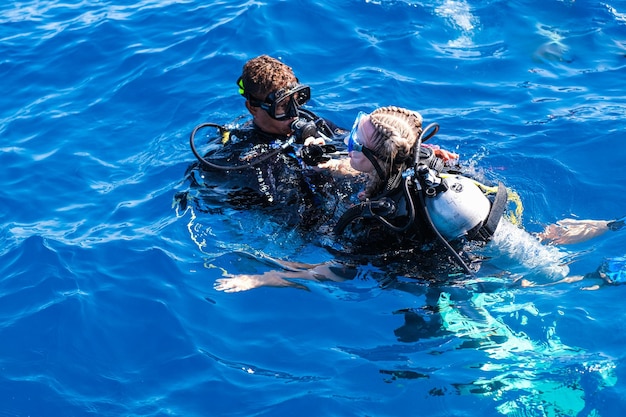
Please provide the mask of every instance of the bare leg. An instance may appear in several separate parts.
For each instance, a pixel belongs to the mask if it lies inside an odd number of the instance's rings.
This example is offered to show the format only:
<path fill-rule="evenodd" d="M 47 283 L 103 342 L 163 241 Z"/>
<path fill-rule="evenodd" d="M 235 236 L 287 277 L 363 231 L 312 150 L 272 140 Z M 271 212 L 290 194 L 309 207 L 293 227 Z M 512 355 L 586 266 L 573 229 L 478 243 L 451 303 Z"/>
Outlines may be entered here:
<path fill-rule="evenodd" d="M 566 219 L 558 221 L 556 224 L 548 225 L 543 232 L 537 235 L 544 242 L 550 244 L 571 244 L 580 243 L 601 235 L 610 230 L 609 225 L 610 221 L 600 220 L 587 220 Z"/>

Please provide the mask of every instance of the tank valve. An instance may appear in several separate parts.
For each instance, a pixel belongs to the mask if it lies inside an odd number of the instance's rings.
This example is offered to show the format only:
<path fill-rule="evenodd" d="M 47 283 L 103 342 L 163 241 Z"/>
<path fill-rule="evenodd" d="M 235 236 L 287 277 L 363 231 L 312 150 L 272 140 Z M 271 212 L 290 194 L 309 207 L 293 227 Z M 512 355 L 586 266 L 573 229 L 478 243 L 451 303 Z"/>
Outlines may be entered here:
<path fill-rule="evenodd" d="M 417 167 L 417 171 L 422 183 L 424 186 L 426 195 L 430 197 L 435 197 L 438 193 L 448 190 L 447 184 L 442 178 L 438 176 L 436 172 L 425 165 L 421 164 Z"/>

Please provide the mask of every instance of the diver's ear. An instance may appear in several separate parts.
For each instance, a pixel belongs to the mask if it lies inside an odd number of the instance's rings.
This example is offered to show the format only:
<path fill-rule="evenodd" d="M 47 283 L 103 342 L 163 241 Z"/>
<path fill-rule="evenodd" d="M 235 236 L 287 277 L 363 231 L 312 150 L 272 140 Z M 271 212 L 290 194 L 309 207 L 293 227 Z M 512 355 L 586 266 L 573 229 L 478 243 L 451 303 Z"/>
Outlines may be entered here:
<path fill-rule="evenodd" d="M 256 107 L 251 105 L 249 100 L 245 100 L 245 105 L 248 110 L 252 116 L 256 116 L 256 112 L 260 109 L 260 107 Z"/>

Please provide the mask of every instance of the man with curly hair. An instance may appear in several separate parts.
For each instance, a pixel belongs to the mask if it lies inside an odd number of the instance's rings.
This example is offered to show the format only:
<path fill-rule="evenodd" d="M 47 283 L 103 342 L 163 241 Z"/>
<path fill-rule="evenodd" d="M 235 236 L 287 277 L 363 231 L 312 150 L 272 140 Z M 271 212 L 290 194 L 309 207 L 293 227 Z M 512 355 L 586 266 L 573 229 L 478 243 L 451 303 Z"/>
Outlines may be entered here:
<path fill-rule="evenodd" d="M 242 74 L 238 80 L 239 92 L 246 100 L 245 105 L 252 116 L 254 127 L 269 135 L 287 136 L 293 133 L 292 123 L 300 117 L 312 120 L 325 136 L 331 137 L 336 134 L 345 133 L 344 131 L 328 121 L 320 118 L 309 111 L 305 111 L 302 107 L 311 97 L 310 87 L 300 83 L 292 68 L 275 58 L 266 55 L 262 55 L 251 59 L 244 64 Z"/>
<path fill-rule="evenodd" d="M 315 165 L 327 160 L 326 151 L 331 151 L 332 145 L 343 146 L 343 136 L 348 132 L 303 107 L 311 97 L 311 87 L 299 82 L 292 68 L 275 58 L 264 55 L 247 60 L 237 81 L 238 93 L 245 98 L 245 107 L 252 116 L 251 122 L 228 130 L 227 138 L 213 155 L 207 154 L 201 164 L 195 164 L 188 170 L 189 178 L 197 185 L 205 185 L 214 178 L 220 182 L 220 188 L 229 190 L 225 202 L 234 207 L 245 209 L 269 208 L 276 221 L 291 226 L 299 226 L 309 229 L 321 223 L 332 216 L 338 205 L 340 196 L 352 194 L 349 182 L 335 179 L 326 169 L 314 169 Z M 229 172 L 227 176 L 212 176 L 211 171 Z M 217 153 L 222 158 L 218 161 L 212 159 Z M 317 149 L 317 154 L 306 153 L 312 149 Z M 223 167 L 218 165 L 220 161 L 226 161 Z M 350 188 L 339 192 L 340 187 Z"/>

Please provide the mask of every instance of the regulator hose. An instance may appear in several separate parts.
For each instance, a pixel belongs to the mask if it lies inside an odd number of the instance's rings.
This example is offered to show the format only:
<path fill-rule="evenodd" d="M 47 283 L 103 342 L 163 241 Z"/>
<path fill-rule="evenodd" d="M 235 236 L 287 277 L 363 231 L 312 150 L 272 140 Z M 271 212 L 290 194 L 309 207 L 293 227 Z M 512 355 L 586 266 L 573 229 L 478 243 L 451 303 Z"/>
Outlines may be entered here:
<path fill-rule="evenodd" d="M 384 196 L 376 200 L 363 202 L 353 206 L 346 211 L 341 217 L 333 230 L 336 235 L 341 235 L 347 226 L 352 222 L 360 218 L 373 218 L 394 232 L 399 233 L 406 231 L 414 222 L 416 213 L 414 203 L 411 197 L 408 183 L 409 179 L 405 178 L 403 182 L 403 191 L 408 210 L 408 217 L 407 222 L 403 225 L 397 226 L 388 221 L 385 217 L 395 214 L 398 208 L 395 202 L 391 198 Z"/>
<path fill-rule="evenodd" d="M 436 227 L 433 222 L 425 202 L 419 178 L 417 178 L 415 182 L 416 186 L 416 193 L 418 196 L 420 205 L 427 221 L 437 238 L 449 252 L 457 263 L 466 273 L 466 274 L 473 275 L 472 270 L 467 265 L 461 257 L 445 238 L 441 234 Z M 418 166 L 420 162 L 420 152 L 421 144 L 435 135 L 439 129 L 439 125 L 436 123 L 432 123 L 423 130 L 415 144 L 414 167 L 414 172 L 418 173 Z"/>
<path fill-rule="evenodd" d="M 223 126 L 213 123 L 204 123 L 195 127 L 190 134 L 190 145 L 192 152 L 202 166 L 206 168 L 227 171 L 236 171 L 249 169 L 278 154 L 286 147 L 290 145 L 292 141 L 287 141 L 277 148 L 256 159 L 252 162 L 248 162 L 242 165 L 223 165 L 212 163 L 202 156 L 197 150 L 195 146 L 195 136 L 200 129 L 211 127 L 218 129 L 222 137 L 230 132 Z"/>
<path fill-rule="evenodd" d="M 403 190 L 408 208 L 409 212 L 409 217 L 406 224 L 403 226 L 396 226 L 392 224 L 383 217 L 381 216 L 376 216 L 375 218 L 384 225 L 389 228 L 395 232 L 400 233 L 405 231 L 414 223 L 415 219 L 415 207 L 412 199 L 410 195 L 409 186 L 409 179 L 405 178 L 403 181 Z"/>
<path fill-rule="evenodd" d="M 417 193 L 418 194 L 421 206 L 428 223 L 431 227 L 439 241 L 446 247 L 458 265 L 464 270 L 467 275 L 473 275 L 473 272 L 467 265 L 461 257 L 445 238 L 442 236 L 435 226 L 425 203 L 423 194 L 419 189 Z"/>
<path fill-rule="evenodd" d="M 433 123 L 429 125 L 424 129 L 423 129 L 417 140 L 415 145 L 414 164 L 414 169 L 417 170 L 417 165 L 419 164 L 420 152 L 421 144 L 426 141 L 432 137 L 437 133 L 439 129 L 439 125 L 437 123 Z"/>

